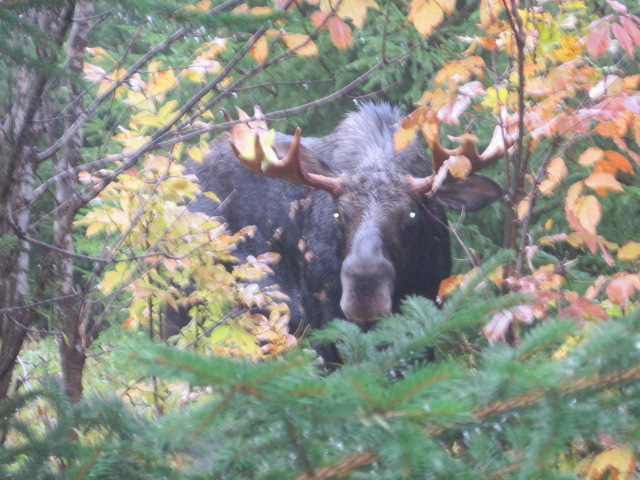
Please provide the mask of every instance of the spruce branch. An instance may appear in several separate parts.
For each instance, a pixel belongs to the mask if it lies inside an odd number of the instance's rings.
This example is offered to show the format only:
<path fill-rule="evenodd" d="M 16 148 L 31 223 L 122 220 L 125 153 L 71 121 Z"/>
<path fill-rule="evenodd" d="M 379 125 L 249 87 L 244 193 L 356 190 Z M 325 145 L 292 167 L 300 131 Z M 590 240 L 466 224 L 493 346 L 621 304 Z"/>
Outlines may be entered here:
<path fill-rule="evenodd" d="M 379 460 L 379 456 L 375 453 L 371 451 L 365 451 L 348 455 L 340 459 L 332 464 L 315 470 L 312 474 L 306 473 L 295 480 L 328 480 L 334 478 L 343 478 L 347 477 L 363 466 L 372 464 Z"/>

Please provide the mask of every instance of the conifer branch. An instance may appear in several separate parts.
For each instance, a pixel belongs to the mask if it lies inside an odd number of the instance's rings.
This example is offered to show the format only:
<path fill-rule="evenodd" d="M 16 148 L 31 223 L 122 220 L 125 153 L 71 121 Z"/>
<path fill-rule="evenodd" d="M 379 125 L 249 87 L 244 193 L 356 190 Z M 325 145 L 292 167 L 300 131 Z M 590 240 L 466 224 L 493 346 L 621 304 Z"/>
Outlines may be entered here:
<path fill-rule="evenodd" d="M 597 377 L 583 377 L 569 382 L 560 388 L 559 392 L 562 396 L 566 396 L 584 392 L 591 389 L 600 389 L 610 388 L 625 383 L 636 381 L 640 381 L 640 364 L 626 370 L 595 376 Z M 546 388 L 529 394 L 496 401 L 476 411 L 475 415 L 478 420 L 485 420 L 496 415 L 499 415 L 518 408 L 529 407 L 539 402 L 548 394 L 553 392 L 553 389 Z"/>
<path fill-rule="evenodd" d="M 379 460 L 378 455 L 371 451 L 365 451 L 347 455 L 331 465 L 316 469 L 313 475 L 305 474 L 296 478 L 296 480 L 326 480 L 334 478 L 342 478 L 347 477 L 358 469 L 363 466 L 372 464 Z"/>

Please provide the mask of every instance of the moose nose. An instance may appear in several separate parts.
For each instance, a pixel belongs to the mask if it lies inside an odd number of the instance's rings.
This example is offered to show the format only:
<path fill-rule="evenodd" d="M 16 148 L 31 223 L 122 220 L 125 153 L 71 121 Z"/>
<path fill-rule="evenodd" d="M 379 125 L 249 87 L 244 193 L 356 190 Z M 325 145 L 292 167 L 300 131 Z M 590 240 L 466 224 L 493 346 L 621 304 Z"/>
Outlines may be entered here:
<path fill-rule="evenodd" d="M 348 256 L 343 263 L 341 273 L 342 295 L 340 305 L 344 314 L 349 320 L 362 325 L 370 324 L 391 311 L 395 273 L 392 263 L 382 256 L 375 258 L 367 258 L 355 256 Z"/>

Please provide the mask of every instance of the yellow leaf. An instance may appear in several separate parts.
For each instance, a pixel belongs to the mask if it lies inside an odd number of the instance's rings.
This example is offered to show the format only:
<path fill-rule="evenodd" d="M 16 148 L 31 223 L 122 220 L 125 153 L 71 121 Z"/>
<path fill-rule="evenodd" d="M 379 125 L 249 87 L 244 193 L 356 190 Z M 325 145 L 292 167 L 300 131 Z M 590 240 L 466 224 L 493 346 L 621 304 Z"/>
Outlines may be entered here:
<path fill-rule="evenodd" d="M 435 0 L 412 0 L 409 9 L 408 22 L 413 23 L 417 31 L 422 35 L 426 37 L 430 35 L 433 31 L 442 21 L 444 16 L 444 12 Z"/>
<path fill-rule="evenodd" d="M 581 165 L 589 165 L 599 161 L 603 159 L 604 153 L 600 148 L 594 147 L 589 147 L 586 151 L 582 153 L 578 160 Z"/>
<path fill-rule="evenodd" d="M 192 68 L 188 68 L 184 70 L 183 70 L 181 74 L 182 76 L 187 78 L 191 81 L 195 83 L 199 83 L 203 80 L 204 76 L 203 72 Z"/>
<path fill-rule="evenodd" d="M 640 243 L 635 242 L 633 241 L 629 241 L 620 248 L 617 255 L 619 260 L 624 261 L 633 261 L 640 257 Z"/>
<path fill-rule="evenodd" d="M 124 282 L 129 276 L 129 271 L 127 267 L 127 263 L 117 263 L 114 270 L 107 271 L 104 275 L 102 282 L 98 286 L 100 290 L 103 294 L 107 295 L 112 292 Z"/>
<path fill-rule="evenodd" d="M 131 90 L 127 91 L 127 99 L 124 100 L 124 103 L 134 108 L 139 109 L 143 109 L 148 110 L 148 105 L 144 93 Z"/>
<path fill-rule="evenodd" d="M 218 204 L 222 202 L 220 200 L 213 192 L 207 191 L 203 193 L 204 196 L 209 198 L 211 199 Z"/>
<path fill-rule="evenodd" d="M 148 92 L 152 95 L 155 96 L 161 95 L 166 93 L 175 87 L 177 83 L 175 76 L 171 67 L 163 70 L 152 70 L 150 73 L 150 78 L 147 87 Z M 157 68 L 158 64 L 153 67 Z"/>
<path fill-rule="evenodd" d="M 467 177 L 471 171 L 472 167 L 470 160 L 465 156 L 461 155 L 457 155 L 452 157 L 445 161 L 445 163 L 448 167 L 449 171 L 454 177 L 463 179 Z"/>
<path fill-rule="evenodd" d="M 171 153 L 172 156 L 177 159 L 181 159 L 182 153 L 184 149 L 184 143 L 180 142 L 180 143 L 175 144 Z"/>
<path fill-rule="evenodd" d="M 555 50 L 555 54 L 558 59 L 562 62 L 568 62 L 573 60 L 580 55 L 581 55 L 585 47 L 583 42 L 581 42 L 581 38 L 577 36 L 566 35 L 561 37 L 559 41 L 561 48 Z"/>
<path fill-rule="evenodd" d="M 531 200 L 530 196 L 527 196 L 527 197 L 520 201 L 520 202 L 517 207 L 517 212 L 518 220 L 522 221 L 529 214 L 530 210 Z"/>
<path fill-rule="evenodd" d="M 610 190 L 611 191 L 623 192 L 624 190 L 621 184 L 616 179 L 614 176 L 608 173 L 600 172 L 594 172 L 585 180 L 585 184 L 602 196 L 606 196 Z"/>
<path fill-rule="evenodd" d="M 104 223 L 100 222 L 96 222 L 89 224 L 89 225 L 85 233 L 87 237 L 91 237 L 96 235 L 101 232 L 104 228 L 105 227 Z"/>
<path fill-rule="evenodd" d="M 405 128 L 399 128 L 394 134 L 394 139 L 395 151 L 398 152 L 403 150 L 409 146 L 413 141 L 415 137 L 418 128 L 418 124 Z"/>
<path fill-rule="evenodd" d="M 454 0 L 436 0 L 438 4 L 443 11 L 448 14 L 452 14 L 455 10 L 456 1 Z"/>
<path fill-rule="evenodd" d="M 496 110 L 501 106 L 507 104 L 510 97 L 510 93 L 508 89 L 503 87 L 495 88 L 497 87 L 490 87 L 486 89 L 488 95 L 483 99 L 482 104 L 485 108 L 492 108 Z"/>
<path fill-rule="evenodd" d="M 147 170 L 154 170 L 163 172 L 167 171 L 171 163 L 170 159 L 166 157 L 158 155 L 151 154 L 144 160 L 143 167 Z"/>
<path fill-rule="evenodd" d="M 260 63 L 264 63 L 267 59 L 269 54 L 269 50 L 268 43 L 266 37 L 262 36 L 257 41 L 250 49 L 250 53 L 255 60 Z"/>
<path fill-rule="evenodd" d="M 198 2 L 197 2 L 195 6 L 198 9 L 203 11 L 207 11 L 211 8 L 212 4 L 210 0 L 202 0 Z"/>
<path fill-rule="evenodd" d="M 308 35 L 300 34 L 288 34 L 283 36 L 283 40 L 286 45 L 289 49 L 294 50 L 297 55 L 304 56 L 318 56 L 319 54 L 317 47 Z"/>
<path fill-rule="evenodd" d="M 258 6 L 249 9 L 249 14 L 255 16 L 265 16 L 271 14 L 273 11 L 273 9 L 269 7 L 265 6 Z"/>
<path fill-rule="evenodd" d="M 188 154 L 191 159 L 199 163 L 203 163 L 203 153 L 201 149 L 199 147 L 193 146 L 188 149 Z"/>
<path fill-rule="evenodd" d="M 201 57 L 205 58 L 210 59 L 217 57 L 221 52 L 225 51 L 227 47 L 227 43 L 226 39 L 220 38 L 216 38 L 209 42 L 205 43 L 201 51 Z"/>
<path fill-rule="evenodd" d="M 355 26 L 361 30 L 363 26 L 367 15 L 367 9 L 372 8 L 376 10 L 380 9 L 377 3 L 373 0 L 343 0 L 340 4 L 336 13 L 342 19 L 350 18 Z M 324 12 L 332 12 L 336 3 L 335 0 L 320 0 L 320 10 Z"/>
<path fill-rule="evenodd" d="M 617 447 L 601 453 L 595 457 L 590 466 L 586 476 L 586 480 L 603 480 L 606 478 L 621 480 L 631 480 L 635 472 L 637 459 L 634 453 L 630 448 L 622 447 Z"/>
<path fill-rule="evenodd" d="M 551 195 L 555 187 L 559 185 L 561 181 L 565 178 L 568 172 L 564 160 L 559 157 L 554 157 L 549 163 L 546 168 L 546 178 L 540 183 L 538 187 L 541 193 L 545 195 Z"/>
<path fill-rule="evenodd" d="M 576 203 L 574 212 L 581 224 L 587 232 L 596 235 L 596 229 L 601 219 L 601 207 L 600 203 L 595 196 L 587 195 L 580 198 Z"/>
<path fill-rule="evenodd" d="M 567 194 L 565 203 L 568 210 L 572 211 L 576 203 L 581 197 L 582 192 L 584 187 L 584 182 L 581 181 L 576 183 L 570 187 Z"/>
<path fill-rule="evenodd" d="M 502 9 L 502 2 L 499 0 L 481 0 L 480 5 L 480 17 L 482 28 L 489 29 L 493 23 L 497 21 L 499 14 Z"/>

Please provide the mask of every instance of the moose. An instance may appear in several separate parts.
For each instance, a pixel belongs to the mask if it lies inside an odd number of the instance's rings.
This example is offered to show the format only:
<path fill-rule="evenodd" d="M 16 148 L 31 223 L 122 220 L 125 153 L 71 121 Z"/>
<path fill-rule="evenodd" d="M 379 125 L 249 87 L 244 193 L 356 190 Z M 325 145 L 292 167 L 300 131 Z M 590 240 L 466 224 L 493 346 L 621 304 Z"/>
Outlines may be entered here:
<path fill-rule="evenodd" d="M 332 133 L 323 138 L 302 137 L 299 128 L 293 136 L 277 133 L 271 149 L 278 158 L 270 163 L 256 134 L 255 151 L 248 155 L 234 142 L 233 132 L 224 134 L 213 141 L 206 161 L 191 166 L 204 191 L 212 191 L 221 200 L 219 204 L 202 195 L 191 204 L 191 209 L 223 217 L 233 232 L 247 225 L 256 225 L 255 235 L 242 244 L 236 253 L 240 258 L 267 252 L 277 252 L 282 258 L 265 284 L 277 284 L 289 298 L 291 332 L 302 332 L 307 328 L 323 328 L 331 319 L 342 318 L 355 322 L 366 330 L 381 317 L 398 309 L 401 301 L 406 295 L 421 295 L 435 300 L 440 282 L 450 275 L 451 263 L 449 236 L 445 208 L 469 211 L 477 210 L 502 197 L 501 188 L 492 180 L 475 172 L 503 156 L 506 146 L 490 148 L 482 155 L 464 145 L 449 151 L 438 144 L 431 145 L 433 162 L 440 167 L 450 156 L 462 154 L 470 160 L 471 172 L 466 178 L 456 179 L 450 174 L 438 180 L 421 143 L 416 138 L 405 148 L 397 152 L 393 138 L 404 117 L 400 109 L 385 103 L 366 103 L 347 115 Z M 335 350 L 320 347 L 319 352 L 327 363 L 338 361 Z M 253 128 L 250 122 L 241 128 Z"/>

